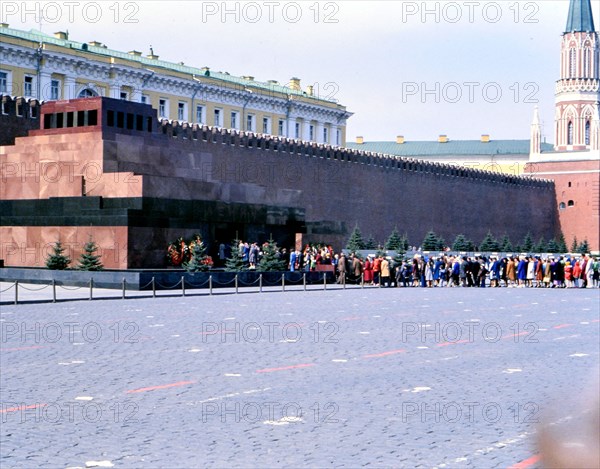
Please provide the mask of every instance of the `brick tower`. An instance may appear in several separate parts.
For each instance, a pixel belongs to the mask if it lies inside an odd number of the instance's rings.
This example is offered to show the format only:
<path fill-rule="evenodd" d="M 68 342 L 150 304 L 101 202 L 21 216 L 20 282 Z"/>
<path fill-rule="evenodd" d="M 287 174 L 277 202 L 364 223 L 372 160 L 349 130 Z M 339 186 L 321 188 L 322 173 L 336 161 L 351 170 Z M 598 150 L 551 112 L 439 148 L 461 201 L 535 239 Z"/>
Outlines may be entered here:
<path fill-rule="evenodd" d="M 560 77 L 556 84 L 555 151 L 599 150 L 600 144 L 598 137 L 600 126 L 598 120 L 600 96 L 600 44 L 598 35 L 595 31 L 591 4 L 591 0 L 571 0 L 566 28 L 562 38 L 561 48 Z"/>

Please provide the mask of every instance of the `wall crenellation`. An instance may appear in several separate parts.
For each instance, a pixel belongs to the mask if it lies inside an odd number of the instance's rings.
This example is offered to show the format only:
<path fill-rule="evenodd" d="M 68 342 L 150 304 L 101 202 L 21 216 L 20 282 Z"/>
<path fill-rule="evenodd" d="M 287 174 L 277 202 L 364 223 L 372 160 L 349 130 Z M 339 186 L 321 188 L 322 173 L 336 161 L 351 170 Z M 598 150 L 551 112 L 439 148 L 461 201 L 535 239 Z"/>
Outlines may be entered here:
<path fill-rule="evenodd" d="M 512 176 L 502 173 L 486 171 L 474 168 L 466 168 L 453 165 L 385 154 L 346 148 L 282 137 L 235 130 L 164 119 L 158 123 L 161 132 L 165 136 L 191 142 L 199 141 L 203 142 L 293 154 L 336 161 L 379 167 L 384 169 L 428 173 L 435 175 L 488 181 L 492 183 L 525 186 L 548 189 L 553 189 L 553 181 L 544 179 L 519 176 Z"/>

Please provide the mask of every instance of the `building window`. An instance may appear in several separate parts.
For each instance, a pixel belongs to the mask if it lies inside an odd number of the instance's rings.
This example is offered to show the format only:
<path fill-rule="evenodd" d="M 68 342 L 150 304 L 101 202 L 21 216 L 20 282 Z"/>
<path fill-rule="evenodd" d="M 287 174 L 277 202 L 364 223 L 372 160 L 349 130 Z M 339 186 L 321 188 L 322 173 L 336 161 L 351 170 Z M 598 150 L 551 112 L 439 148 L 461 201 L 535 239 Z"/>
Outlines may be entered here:
<path fill-rule="evenodd" d="M 185 104 L 184 102 L 179 102 L 178 105 L 178 120 L 180 121 L 184 121 L 186 113 Z"/>
<path fill-rule="evenodd" d="M 567 131 L 568 131 L 567 140 L 567 144 L 569 145 L 573 145 L 573 125 L 572 121 L 569 121 Z"/>
<path fill-rule="evenodd" d="M 0 71 L 0 93 L 8 93 L 8 74 L 5 72 Z"/>
<path fill-rule="evenodd" d="M 196 108 L 196 121 L 198 124 L 202 124 L 204 121 L 204 116 L 203 114 L 204 110 L 203 106 L 198 105 Z"/>
<path fill-rule="evenodd" d="M 562 201 L 559 205 L 559 210 L 564 210 L 566 208 L 566 204 L 563 202 Z"/>
<path fill-rule="evenodd" d="M 142 95 L 141 97 L 141 101 L 139 101 L 143 104 L 149 104 L 149 97 L 146 95 Z"/>
<path fill-rule="evenodd" d="M 51 79 L 50 95 L 50 99 L 53 100 L 59 100 L 60 98 L 60 81 L 58 80 L 53 79 L 52 81 Z"/>
<path fill-rule="evenodd" d="M 300 138 L 300 123 L 295 123 L 295 138 L 298 139 Z"/>
<path fill-rule="evenodd" d="M 120 99 L 122 100 L 126 100 L 128 99 L 128 95 L 127 92 L 120 92 Z"/>
<path fill-rule="evenodd" d="M 336 145 L 338 145 L 339 147 L 341 140 L 341 133 L 339 129 L 337 129 L 336 132 Z"/>
<path fill-rule="evenodd" d="M 590 145 L 590 129 L 591 125 L 589 120 L 587 120 L 585 126 L 585 145 Z"/>
<path fill-rule="evenodd" d="M 159 117 L 164 118 L 168 118 L 168 103 L 167 99 L 162 98 L 160 99 L 159 100 Z"/>
<path fill-rule="evenodd" d="M 247 116 L 246 129 L 248 131 L 254 131 L 254 117 L 253 115 L 249 115 Z"/>
<path fill-rule="evenodd" d="M 326 128 L 323 128 L 323 143 L 329 143 L 328 140 L 329 140 L 328 135 L 328 128 L 324 127 Z"/>
<path fill-rule="evenodd" d="M 570 207 L 574 206 L 574 202 L 573 200 L 569 200 L 567 204 L 568 207 Z"/>
<path fill-rule="evenodd" d="M 270 134 L 270 118 L 266 117 L 263 118 L 262 133 L 265 134 Z"/>
<path fill-rule="evenodd" d="M 583 77 L 586 78 L 591 78 L 590 72 L 591 70 L 591 50 L 587 47 L 584 51 L 584 72 Z"/>
<path fill-rule="evenodd" d="M 89 88 L 84 88 L 86 89 L 81 90 L 78 96 L 78 98 L 82 98 L 95 97 L 99 95 L 93 90 Z"/>
<path fill-rule="evenodd" d="M 233 129 L 238 129 L 238 112 L 233 111 L 231 112 L 230 121 L 230 128 Z"/>
<path fill-rule="evenodd" d="M 576 50 L 575 48 L 571 48 L 569 54 L 569 77 L 571 78 L 575 78 L 576 74 L 576 62 L 577 64 L 576 57 Z"/>
<path fill-rule="evenodd" d="M 311 124 L 309 127 L 309 141 L 313 141 L 314 139 L 314 125 Z"/>
<path fill-rule="evenodd" d="M 219 109 L 215 109 L 214 112 L 214 126 L 219 127 L 221 126 L 221 110 Z"/>
<path fill-rule="evenodd" d="M 568 186 L 569 188 L 572 187 L 572 182 L 568 182 Z"/>
<path fill-rule="evenodd" d="M 33 96 L 33 77 L 29 76 L 25 76 L 24 81 L 24 96 L 31 97 Z"/>
<path fill-rule="evenodd" d="M 284 136 L 284 122 L 283 120 L 279 120 L 278 123 L 278 135 L 282 136 L 283 134 Z"/>

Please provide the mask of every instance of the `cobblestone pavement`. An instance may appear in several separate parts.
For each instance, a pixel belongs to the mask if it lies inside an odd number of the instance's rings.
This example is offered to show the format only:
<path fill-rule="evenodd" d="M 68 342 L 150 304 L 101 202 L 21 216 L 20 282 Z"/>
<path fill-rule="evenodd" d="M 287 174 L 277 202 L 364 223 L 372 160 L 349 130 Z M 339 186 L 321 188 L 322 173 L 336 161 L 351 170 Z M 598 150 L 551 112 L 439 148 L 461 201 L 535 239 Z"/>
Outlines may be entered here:
<path fill-rule="evenodd" d="M 321 291 L 89 301 L 1 306 L 0 314 L 1 468 L 110 466 L 119 468 L 234 467 L 506 467 L 528 460 L 522 467 L 536 467 L 535 423 L 553 400 L 563 395 L 581 397 L 599 362 L 599 291 L 518 289 L 355 289 Z"/>

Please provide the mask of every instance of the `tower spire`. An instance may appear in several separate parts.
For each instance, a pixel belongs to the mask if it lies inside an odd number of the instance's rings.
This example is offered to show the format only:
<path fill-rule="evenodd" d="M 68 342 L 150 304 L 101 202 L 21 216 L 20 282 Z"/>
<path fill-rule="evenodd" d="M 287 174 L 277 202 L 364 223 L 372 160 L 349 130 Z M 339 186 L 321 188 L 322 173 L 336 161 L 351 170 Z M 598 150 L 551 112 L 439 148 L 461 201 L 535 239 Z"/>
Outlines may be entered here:
<path fill-rule="evenodd" d="M 539 155 L 541 152 L 541 127 L 538 106 L 535 106 L 533 119 L 531 127 L 530 144 L 530 155 Z"/>
<path fill-rule="evenodd" d="M 570 4 L 568 18 L 565 33 L 576 32 L 595 32 L 591 4 L 591 0 L 570 0 Z"/>

